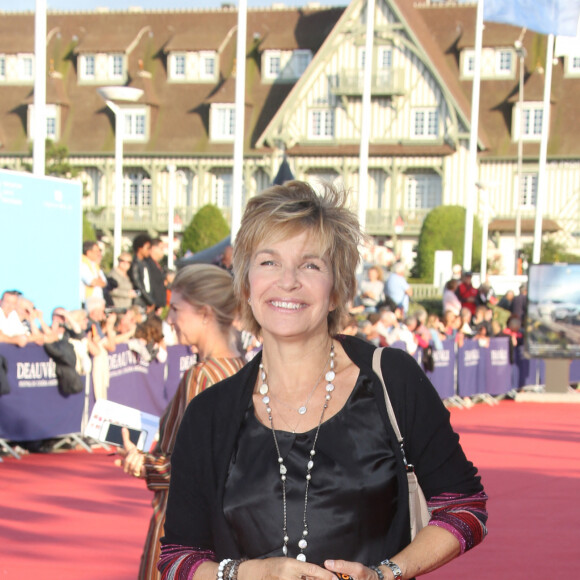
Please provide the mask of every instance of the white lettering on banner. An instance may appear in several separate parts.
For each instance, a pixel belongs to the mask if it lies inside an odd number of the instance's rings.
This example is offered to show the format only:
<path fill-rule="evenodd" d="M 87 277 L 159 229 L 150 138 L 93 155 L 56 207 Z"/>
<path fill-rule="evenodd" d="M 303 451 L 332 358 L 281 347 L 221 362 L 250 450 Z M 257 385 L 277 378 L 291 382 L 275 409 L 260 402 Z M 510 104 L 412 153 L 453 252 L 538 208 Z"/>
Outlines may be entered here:
<path fill-rule="evenodd" d="M 446 350 L 434 350 L 433 355 L 434 363 L 436 367 L 444 367 L 449 366 L 450 360 L 450 351 Z"/>
<path fill-rule="evenodd" d="M 56 366 L 54 361 L 51 358 L 49 361 L 41 362 L 17 362 L 17 380 L 26 379 L 47 379 L 56 378 Z"/>
<path fill-rule="evenodd" d="M 120 376 L 134 372 L 138 372 L 144 374 L 148 374 L 149 362 L 143 360 L 134 352 L 130 350 L 125 350 L 127 351 L 115 352 L 108 355 L 109 363 L 109 374 L 110 378 Z"/>
<path fill-rule="evenodd" d="M 190 355 L 186 356 L 180 357 L 180 372 L 182 373 L 188 370 L 197 362 L 197 356 L 195 355 Z"/>
<path fill-rule="evenodd" d="M 479 363 L 480 358 L 480 354 L 479 350 L 475 349 L 471 350 L 466 350 L 464 353 L 464 363 L 466 367 L 477 366 Z"/>
<path fill-rule="evenodd" d="M 508 354 L 507 350 L 491 350 L 490 353 L 492 366 L 504 366 L 508 365 Z"/>
<path fill-rule="evenodd" d="M 57 385 L 56 372 L 56 364 L 51 358 L 47 361 L 37 362 L 32 362 L 18 361 L 16 364 L 16 370 L 18 387 L 44 387 Z"/>

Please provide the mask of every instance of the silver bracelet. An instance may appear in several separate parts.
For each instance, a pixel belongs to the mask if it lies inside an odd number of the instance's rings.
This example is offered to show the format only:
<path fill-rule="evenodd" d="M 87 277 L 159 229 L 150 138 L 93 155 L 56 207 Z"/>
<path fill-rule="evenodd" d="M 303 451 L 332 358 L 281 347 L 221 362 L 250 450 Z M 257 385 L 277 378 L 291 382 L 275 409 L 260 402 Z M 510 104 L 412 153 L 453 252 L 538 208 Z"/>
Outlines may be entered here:
<path fill-rule="evenodd" d="M 379 580 L 384 580 L 384 576 L 383 573 L 378 566 L 370 566 L 370 569 L 374 571 L 377 575 Z"/>
<path fill-rule="evenodd" d="M 394 576 L 394 580 L 402 580 L 403 578 L 402 572 L 399 566 L 394 562 L 388 559 L 384 559 L 379 565 L 383 565 L 389 567 L 392 572 Z"/>

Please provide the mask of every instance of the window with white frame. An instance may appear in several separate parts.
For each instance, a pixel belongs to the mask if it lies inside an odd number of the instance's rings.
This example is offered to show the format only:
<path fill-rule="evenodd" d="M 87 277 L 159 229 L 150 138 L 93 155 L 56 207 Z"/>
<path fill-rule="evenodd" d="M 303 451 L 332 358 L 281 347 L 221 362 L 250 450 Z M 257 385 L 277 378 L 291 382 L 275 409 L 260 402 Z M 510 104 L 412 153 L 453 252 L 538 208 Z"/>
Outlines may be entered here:
<path fill-rule="evenodd" d="M 496 51 L 496 71 L 497 76 L 510 76 L 513 72 L 514 55 L 513 50 L 509 49 L 501 49 Z"/>
<path fill-rule="evenodd" d="M 0 81 L 4 81 L 6 78 L 6 60 L 5 55 L 0 55 Z"/>
<path fill-rule="evenodd" d="M 199 75 L 200 79 L 205 80 L 211 80 L 215 78 L 216 74 L 216 53 L 212 51 L 201 51 L 199 54 Z"/>
<path fill-rule="evenodd" d="M 231 208 L 232 204 L 232 200 L 233 178 L 232 173 L 222 172 L 215 174 L 214 185 L 214 196 L 213 194 L 214 204 L 219 208 Z"/>
<path fill-rule="evenodd" d="M 170 56 L 170 74 L 171 78 L 176 79 L 185 79 L 186 75 L 186 53 L 172 53 Z"/>
<path fill-rule="evenodd" d="M 523 173 L 521 176 L 521 180 L 519 188 L 519 197 L 520 207 L 525 209 L 527 208 L 532 209 L 536 207 L 537 194 L 538 188 L 538 173 Z"/>
<path fill-rule="evenodd" d="M 210 121 L 210 131 L 211 139 L 217 141 L 232 141 L 235 133 L 235 104 L 211 104 Z"/>
<path fill-rule="evenodd" d="M 392 68 L 393 64 L 393 50 L 391 46 L 379 46 L 378 51 L 377 68 L 380 70 L 387 70 Z"/>
<path fill-rule="evenodd" d="M 539 102 L 528 103 L 523 103 L 523 108 L 520 108 L 520 104 L 517 102 L 514 108 L 513 129 L 513 140 L 518 140 L 521 134 L 522 139 L 528 141 L 540 140 L 542 131 L 543 109 L 543 104 Z"/>
<path fill-rule="evenodd" d="M 111 79 L 119 79 L 123 78 L 124 74 L 124 58 L 123 54 L 110 54 L 109 57 L 109 75 Z"/>
<path fill-rule="evenodd" d="M 305 50 L 301 49 L 299 50 L 294 50 L 291 57 L 290 62 L 289 68 L 291 69 L 291 76 L 296 79 L 300 78 L 306 70 L 310 63 L 312 59 L 312 54 L 310 50 Z"/>
<path fill-rule="evenodd" d="M 412 137 L 415 138 L 432 139 L 437 137 L 439 133 L 439 117 L 437 108 L 431 107 L 433 108 L 426 108 L 416 109 L 413 111 L 412 126 Z"/>
<path fill-rule="evenodd" d="M 471 49 L 466 49 L 462 51 L 462 77 L 472 78 L 474 74 L 475 68 L 475 51 Z"/>
<path fill-rule="evenodd" d="M 570 76 L 580 76 L 580 55 L 570 55 L 566 57 L 566 74 Z"/>
<path fill-rule="evenodd" d="M 95 78 L 96 74 L 96 58 L 94 54 L 84 54 L 80 56 L 80 77 L 85 80 L 90 80 Z"/>
<path fill-rule="evenodd" d="M 135 207 L 151 206 L 152 202 L 152 185 L 150 177 L 145 173 L 141 171 L 131 172 L 127 175 L 126 182 L 126 200 L 125 205 Z"/>
<path fill-rule="evenodd" d="M 143 107 L 136 107 L 132 108 L 123 108 L 124 124 L 124 128 L 123 141 L 141 141 L 146 139 L 147 131 L 147 118 L 146 109 Z"/>
<path fill-rule="evenodd" d="M 422 173 L 416 174 L 408 174 L 406 177 L 406 205 L 407 209 L 431 209 L 441 205 L 442 199 L 442 185 L 441 178 L 438 174 Z"/>
<path fill-rule="evenodd" d="M 281 55 L 280 51 L 269 51 L 271 50 L 265 52 L 264 57 L 264 79 L 276 79 L 280 76 L 281 70 Z"/>
<path fill-rule="evenodd" d="M 314 109 L 309 111 L 308 137 L 314 139 L 330 139 L 334 138 L 334 110 L 330 109 Z"/>
<path fill-rule="evenodd" d="M 55 141 L 59 139 L 59 110 L 57 104 L 45 104 L 45 125 L 46 127 L 45 138 Z M 28 106 L 28 115 L 29 125 L 28 136 L 32 139 L 35 133 L 35 108 L 33 104 Z"/>
<path fill-rule="evenodd" d="M 18 74 L 19 80 L 33 80 L 34 76 L 34 56 L 30 54 L 19 54 L 18 57 Z"/>

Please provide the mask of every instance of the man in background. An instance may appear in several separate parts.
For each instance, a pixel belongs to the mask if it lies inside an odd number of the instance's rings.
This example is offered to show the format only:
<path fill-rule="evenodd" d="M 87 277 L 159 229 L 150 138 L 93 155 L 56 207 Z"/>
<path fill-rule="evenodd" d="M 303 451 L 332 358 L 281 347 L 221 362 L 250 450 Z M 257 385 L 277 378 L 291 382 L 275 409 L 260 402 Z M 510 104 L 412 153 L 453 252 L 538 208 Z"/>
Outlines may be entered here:
<path fill-rule="evenodd" d="M 151 241 L 150 257 L 146 258 L 146 263 L 148 270 L 150 285 L 150 294 L 153 300 L 156 311 L 165 307 L 167 303 L 166 298 L 165 272 L 161 264 L 161 262 L 165 254 L 165 244 L 160 238 L 156 238 Z"/>
<path fill-rule="evenodd" d="M 133 247 L 134 255 L 129 274 L 136 292 L 137 296 L 134 303 L 142 307 L 150 313 L 154 308 L 155 302 L 151 294 L 151 285 L 148 265 L 147 260 L 151 254 L 151 237 L 147 234 L 138 234 L 133 241 Z"/>
<path fill-rule="evenodd" d="M 83 244 L 83 254 L 81 260 L 80 274 L 81 280 L 81 301 L 84 305 L 88 298 L 94 296 L 100 298 L 104 298 L 103 290 L 107 285 L 107 279 L 101 268 L 102 254 L 101 250 L 97 242 L 93 241 L 85 241 Z"/>

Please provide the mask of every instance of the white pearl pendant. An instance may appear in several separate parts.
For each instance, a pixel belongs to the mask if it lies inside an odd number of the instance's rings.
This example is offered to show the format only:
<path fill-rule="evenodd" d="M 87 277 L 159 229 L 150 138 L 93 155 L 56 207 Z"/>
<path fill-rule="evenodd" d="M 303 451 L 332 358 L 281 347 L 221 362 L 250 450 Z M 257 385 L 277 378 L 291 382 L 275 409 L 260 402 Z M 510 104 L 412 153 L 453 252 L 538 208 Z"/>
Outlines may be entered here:
<path fill-rule="evenodd" d="M 298 409 L 298 412 L 301 416 L 302 415 L 306 414 L 307 410 L 306 406 L 302 406 Z"/>
<path fill-rule="evenodd" d="M 308 544 L 306 540 L 305 539 L 301 539 L 298 543 L 299 548 L 304 549 L 306 548 Z"/>
<path fill-rule="evenodd" d="M 297 560 L 302 562 L 306 562 L 306 558 L 305 554 L 301 553 L 299 554 L 298 554 L 296 558 Z"/>
<path fill-rule="evenodd" d="M 267 384 L 266 383 L 262 383 L 260 386 L 259 391 L 261 395 L 266 395 L 268 392 L 269 388 Z"/>

